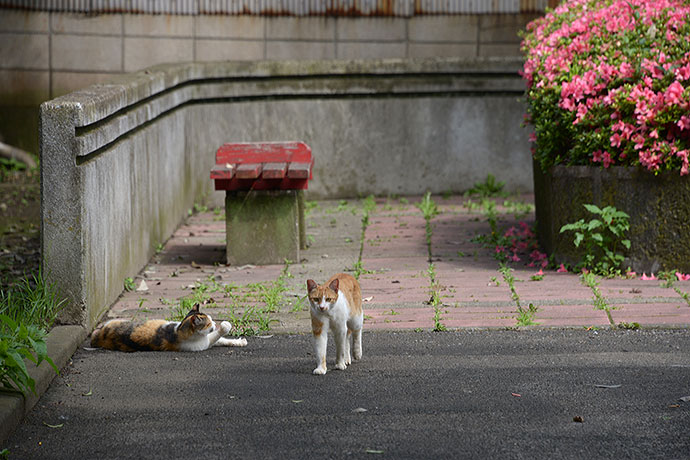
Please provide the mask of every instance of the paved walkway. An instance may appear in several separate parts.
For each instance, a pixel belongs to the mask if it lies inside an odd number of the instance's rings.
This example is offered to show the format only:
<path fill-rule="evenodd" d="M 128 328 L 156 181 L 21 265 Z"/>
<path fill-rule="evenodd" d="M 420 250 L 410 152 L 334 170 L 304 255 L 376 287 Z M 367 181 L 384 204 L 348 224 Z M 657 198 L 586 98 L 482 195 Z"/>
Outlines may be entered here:
<path fill-rule="evenodd" d="M 509 285 L 498 270 L 499 264 L 492 254 L 494 250 L 473 241 L 473 237 L 490 233 L 485 204 L 459 196 L 444 198 L 437 195 L 434 200 L 440 212 L 431 221 L 431 271 L 424 216 L 414 204 L 421 199 L 378 199 L 376 209 L 371 213 L 361 249 L 361 283 L 365 304 L 365 330 L 418 330 L 472 328 L 506 328 L 518 326 L 518 309 Z M 145 280 L 146 290 L 126 292 L 108 312 L 107 317 L 171 318 L 176 310 L 187 309 L 180 299 L 195 297 L 212 300 L 205 307 L 216 319 L 230 319 L 257 330 L 259 321 L 270 321 L 270 332 L 309 332 L 305 281 L 310 277 L 321 283 L 338 271 L 353 271 L 360 259 L 363 206 L 362 200 L 308 202 L 307 233 L 310 247 L 302 253 L 302 261 L 281 265 L 232 267 L 225 265 L 225 220 L 221 210 L 198 212 L 179 228 L 143 272 L 133 278 L 136 288 Z M 532 280 L 539 268 L 529 267 L 522 260 L 510 264 L 515 280 L 513 285 L 521 307 L 526 311 L 531 303 L 538 309 L 531 320 L 541 327 L 607 327 L 611 324 L 606 311 L 593 308 L 593 290 L 584 285 L 578 275 L 546 270 L 542 279 Z M 673 288 L 663 287 L 661 281 L 643 281 L 639 276 L 633 279 L 601 279 L 599 289 L 611 307 L 611 318 L 615 324 L 639 323 L 641 327 L 669 327 L 690 325 L 690 302 L 682 296 L 690 291 L 690 281 L 675 282 Z M 524 205 L 531 203 L 531 196 L 496 199 L 499 231 L 503 232 L 524 222 L 533 226 L 535 214 Z M 437 290 L 439 300 L 433 305 L 431 291 Z"/>

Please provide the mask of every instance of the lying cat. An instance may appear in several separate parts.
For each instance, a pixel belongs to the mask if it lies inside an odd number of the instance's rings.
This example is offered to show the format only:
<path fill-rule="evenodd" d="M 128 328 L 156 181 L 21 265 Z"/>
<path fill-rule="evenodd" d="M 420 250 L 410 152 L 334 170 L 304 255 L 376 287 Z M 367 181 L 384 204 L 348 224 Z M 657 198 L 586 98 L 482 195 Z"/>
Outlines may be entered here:
<path fill-rule="evenodd" d="M 311 305 L 310 310 L 315 353 L 317 361 L 317 367 L 313 370 L 313 374 L 323 374 L 327 372 L 326 359 L 327 337 L 329 328 L 334 336 L 336 347 L 336 368 L 342 370 L 351 364 L 350 345 L 350 334 L 352 338 L 352 355 L 357 361 L 362 355 L 362 348 L 361 337 L 363 322 L 362 300 L 360 287 L 356 279 L 348 274 L 341 273 L 334 276 L 323 285 L 319 286 L 314 280 L 307 280 L 308 297 Z"/>
<path fill-rule="evenodd" d="M 231 325 L 226 321 L 221 322 L 220 329 L 208 314 L 200 313 L 198 303 L 186 316 L 181 322 L 177 322 L 161 320 L 150 320 L 143 323 L 136 323 L 126 320 L 112 320 L 92 332 L 91 339 L 91 346 L 127 352 L 138 351 L 202 351 L 214 346 L 246 346 L 247 342 L 245 338 L 233 339 L 221 337 L 231 331 Z"/>

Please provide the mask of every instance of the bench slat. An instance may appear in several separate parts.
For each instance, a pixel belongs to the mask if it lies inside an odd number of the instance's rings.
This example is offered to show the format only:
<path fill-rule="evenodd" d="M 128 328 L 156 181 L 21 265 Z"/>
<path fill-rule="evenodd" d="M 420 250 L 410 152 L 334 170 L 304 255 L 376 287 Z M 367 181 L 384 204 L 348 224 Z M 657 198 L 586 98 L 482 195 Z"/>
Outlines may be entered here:
<path fill-rule="evenodd" d="M 288 163 L 265 163 L 263 166 L 262 178 L 267 179 L 280 179 L 284 178 L 287 172 L 288 167 Z"/>
<path fill-rule="evenodd" d="M 231 164 L 217 164 L 212 167 L 211 173 L 211 179 L 232 179 L 237 165 Z"/>
<path fill-rule="evenodd" d="M 261 174 L 262 168 L 262 164 L 258 163 L 250 163 L 246 164 L 239 164 L 236 169 L 235 177 L 242 179 L 257 179 Z"/>
<path fill-rule="evenodd" d="M 255 143 L 250 142 L 246 143 L 227 143 L 222 145 L 216 153 L 216 163 L 220 164 L 225 163 L 252 163 L 287 162 L 293 161 L 302 162 L 309 162 L 311 159 L 311 150 L 309 146 L 302 142 L 265 142 Z"/>
<path fill-rule="evenodd" d="M 288 170 L 287 177 L 293 179 L 309 179 L 310 177 L 312 163 L 290 163 Z"/>

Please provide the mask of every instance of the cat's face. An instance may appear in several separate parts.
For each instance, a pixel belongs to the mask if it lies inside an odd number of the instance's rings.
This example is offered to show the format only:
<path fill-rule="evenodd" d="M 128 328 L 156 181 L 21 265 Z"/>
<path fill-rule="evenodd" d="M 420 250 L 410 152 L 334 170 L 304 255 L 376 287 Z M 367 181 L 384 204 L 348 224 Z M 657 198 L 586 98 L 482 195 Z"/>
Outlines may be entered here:
<path fill-rule="evenodd" d="M 312 308 L 322 312 L 326 312 L 331 308 L 338 298 L 338 283 L 336 279 L 329 286 L 320 286 L 314 281 L 310 279 L 307 282 L 308 297 Z"/>
<path fill-rule="evenodd" d="M 191 311 L 187 314 L 178 327 L 178 333 L 187 337 L 197 334 L 200 335 L 208 335 L 216 329 L 216 326 L 210 315 L 199 312 L 199 306 L 197 303 Z"/>

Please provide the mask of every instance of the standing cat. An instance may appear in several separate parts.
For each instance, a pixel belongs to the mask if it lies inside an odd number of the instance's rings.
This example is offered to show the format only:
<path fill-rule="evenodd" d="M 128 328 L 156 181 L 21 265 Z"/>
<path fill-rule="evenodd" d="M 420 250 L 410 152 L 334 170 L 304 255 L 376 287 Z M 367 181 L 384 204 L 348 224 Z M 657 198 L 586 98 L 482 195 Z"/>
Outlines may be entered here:
<path fill-rule="evenodd" d="M 161 320 L 150 320 L 140 324 L 125 320 L 111 320 L 98 329 L 94 330 L 91 336 L 91 346 L 127 352 L 138 351 L 202 351 L 214 346 L 246 346 L 246 339 L 232 339 L 221 337 L 230 331 L 231 325 L 226 321 L 221 322 L 219 329 L 209 315 L 201 313 L 197 303 L 181 322 L 177 322 Z"/>
<path fill-rule="evenodd" d="M 362 300 L 360 287 L 356 279 L 348 274 L 341 273 L 335 275 L 324 284 L 320 286 L 313 280 L 307 280 L 308 295 L 311 306 L 310 310 L 315 353 L 317 361 L 317 366 L 312 373 L 321 375 L 327 373 L 326 356 L 328 329 L 332 330 L 336 346 L 336 368 L 342 370 L 351 364 L 350 345 L 350 334 L 352 338 L 352 353 L 355 360 L 362 358 L 362 346 L 361 339 L 363 320 Z"/>

